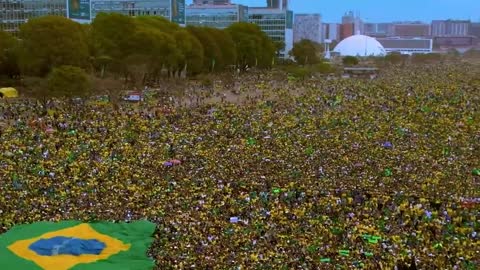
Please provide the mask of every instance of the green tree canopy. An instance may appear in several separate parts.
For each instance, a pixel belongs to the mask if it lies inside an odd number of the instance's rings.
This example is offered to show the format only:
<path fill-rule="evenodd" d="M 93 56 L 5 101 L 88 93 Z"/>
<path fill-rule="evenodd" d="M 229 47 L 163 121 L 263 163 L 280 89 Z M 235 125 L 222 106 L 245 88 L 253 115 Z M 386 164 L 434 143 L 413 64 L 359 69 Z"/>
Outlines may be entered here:
<path fill-rule="evenodd" d="M 219 44 L 216 43 L 215 38 L 211 33 L 208 28 L 204 27 L 196 27 L 188 26 L 187 29 L 191 34 L 195 36 L 202 45 L 204 52 L 204 56 L 203 67 L 204 71 L 211 71 L 216 69 L 216 62 L 222 62 L 222 58 L 223 56 Z"/>
<path fill-rule="evenodd" d="M 235 65 L 236 61 L 236 54 L 235 45 L 229 33 L 223 30 L 212 28 L 207 28 L 207 30 L 214 40 L 218 46 L 220 50 L 221 54 L 221 58 L 217 63 L 217 70 L 221 70 L 228 66 Z"/>
<path fill-rule="evenodd" d="M 236 49 L 237 61 L 237 66 L 244 69 L 247 65 L 251 66 L 270 67 L 275 56 L 276 50 L 275 44 L 273 42 L 257 25 L 248 23 L 234 23 L 225 30 L 230 33 Z"/>
<path fill-rule="evenodd" d="M 136 46 L 135 49 L 136 53 L 149 58 L 148 63 L 148 68 L 151 72 L 150 76 L 158 77 L 162 69 L 164 68 L 170 71 L 175 71 L 183 69 L 185 58 L 184 48 L 189 48 L 188 40 L 177 40 L 176 34 L 180 31 L 184 31 L 179 26 L 172 23 L 163 18 L 155 18 L 144 16 L 135 19 L 135 23 L 137 24 L 137 31 L 135 41 Z"/>
<path fill-rule="evenodd" d="M 93 56 L 96 61 L 101 61 L 104 65 L 106 59 L 110 59 L 109 66 L 111 71 L 115 73 L 127 73 L 125 60 L 133 53 L 135 53 L 135 41 L 134 37 L 137 29 L 134 18 L 119 14 L 113 13 L 99 13 L 92 23 L 91 37 L 94 54 Z"/>
<path fill-rule="evenodd" d="M 54 97 L 75 97 L 86 96 L 90 91 L 91 84 L 87 74 L 83 69 L 77 67 L 71 66 L 62 66 L 57 68 L 54 68 L 47 78 L 47 95 Z"/>
<path fill-rule="evenodd" d="M 351 66 L 358 65 L 359 63 L 359 59 L 357 57 L 351 56 L 347 56 L 342 59 L 342 61 L 343 65 L 347 66 Z"/>
<path fill-rule="evenodd" d="M 65 65 L 69 65 L 81 67 L 85 67 L 88 65 L 89 53 L 88 46 L 86 42 L 85 34 L 81 25 L 66 18 L 58 16 L 45 16 L 32 19 L 20 27 L 21 50 L 20 53 L 20 65 L 23 71 L 28 74 L 39 75 L 44 75 L 50 72 L 53 68 Z"/>
<path fill-rule="evenodd" d="M 12 77 L 19 74 L 18 66 L 17 64 L 18 40 L 11 35 L 7 33 L 0 30 L 0 75 L 6 75 Z"/>
<path fill-rule="evenodd" d="M 322 59 L 318 56 L 319 54 L 319 44 L 316 43 L 306 39 L 304 39 L 299 42 L 295 43 L 293 48 L 290 52 L 289 54 L 293 57 L 298 64 L 302 65 L 319 63 Z"/>
<path fill-rule="evenodd" d="M 179 30 L 174 35 L 177 44 L 177 48 L 180 50 L 181 55 L 181 59 L 179 63 L 179 69 L 186 68 L 189 74 L 196 74 L 201 73 L 204 59 L 204 52 L 203 47 L 199 40 L 193 35 L 189 32 L 185 30 Z"/>
<path fill-rule="evenodd" d="M 154 79 L 160 75 L 162 68 L 173 69 L 177 68 L 181 59 L 181 53 L 173 36 L 167 33 L 160 31 L 153 27 L 144 25 L 138 28 L 134 37 L 135 43 L 135 53 L 132 53 L 126 62 L 128 65 L 130 73 L 143 73 L 144 83 L 147 75 L 152 79 Z"/>
<path fill-rule="evenodd" d="M 5 62 L 8 55 L 8 52 L 14 49 L 16 45 L 16 39 L 12 36 L 4 31 L 0 31 L 0 65 L 1 65 Z"/>
<path fill-rule="evenodd" d="M 404 57 L 399 53 L 391 53 L 385 56 L 385 61 L 389 64 L 393 64 L 395 65 L 400 64 L 404 61 Z"/>

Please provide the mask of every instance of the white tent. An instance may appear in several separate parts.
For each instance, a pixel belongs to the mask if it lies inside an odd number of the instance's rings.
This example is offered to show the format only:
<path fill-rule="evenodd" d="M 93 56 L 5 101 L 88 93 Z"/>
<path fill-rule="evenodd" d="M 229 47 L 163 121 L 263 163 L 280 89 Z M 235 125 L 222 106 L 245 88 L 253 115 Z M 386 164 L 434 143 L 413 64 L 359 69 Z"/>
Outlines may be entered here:
<path fill-rule="evenodd" d="M 355 35 L 347 38 L 342 41 L 335 47 L 334 52 L 338 53 L 342 56 L 357 56 L 361 57 L 374 56 L 385 56 L 386 52 L 383 46 L 375 39 L 368 36 L 362 35 Z"/>

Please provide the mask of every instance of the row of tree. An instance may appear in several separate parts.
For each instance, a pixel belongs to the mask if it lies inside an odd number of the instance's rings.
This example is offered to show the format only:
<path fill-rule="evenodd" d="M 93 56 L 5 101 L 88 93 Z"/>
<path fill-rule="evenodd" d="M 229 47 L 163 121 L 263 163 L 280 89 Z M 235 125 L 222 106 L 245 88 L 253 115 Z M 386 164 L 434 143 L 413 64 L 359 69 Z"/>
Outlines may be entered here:
<path fill-rule="evenodd" d="M 143 16 L 134 18 L 118 14 L 98 14 L 92 23 L 83 25 L 62 17 L 48 16 L 32 19 L 20 27 L 18 38 L 0 31 L 0 75 L 15 76 L 21 75 L 44 77 L 51 73 L 54 69 L 64 66 L 78 67 L 89 73 L 102 78 L 108 75 L 117 78 L 123 78 L 127 81 L 135 83 L 145 83 L 157 80 L 163 75 L 176 76 L 183 72 L 189 75 L 218 71 L 234 68 L 243 69 L 254 66 L 262 68 L 270 67 L 280 48 L 255 24 L 236 23 L 224 30 L 201 27 L 190 27 L 183 28 L 161 17 Z"/>

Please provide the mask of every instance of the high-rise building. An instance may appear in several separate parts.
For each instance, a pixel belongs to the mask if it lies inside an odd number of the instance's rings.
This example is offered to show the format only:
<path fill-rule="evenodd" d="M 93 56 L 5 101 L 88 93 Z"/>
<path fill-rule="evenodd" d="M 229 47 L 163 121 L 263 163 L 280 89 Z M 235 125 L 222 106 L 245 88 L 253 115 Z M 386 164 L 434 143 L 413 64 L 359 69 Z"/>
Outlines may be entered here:
<path fill-rule="evenodd" d="M 340 26 L 340 40 L 342 40 L 354 35 L 355 34 L 354 29 L 355 29 L 355 25 L 352 23 L 342 23 Z"/>
<path fill-rule="evenodd" d="M 354 23 L 355 16 L 354 15 L 353 11 L 349 11 L 344 14 L 344 16 L 342 16 L 342 24 L 347 24 Z"/>
<path fill-rule="evenodd" d="M 432 23 L 431 28 L 432 28 L 431 32 L 432 36 L 440 37 L 445 36 L 467 36 L 469 33 L 469 29 L 471 22 L 466 20 L 433 20 Z"/>
<path fill-rule="evenodd" d="M 186 17 L 187 25 L 196 26 L 201 26 L 212 27 L 222 29 L 227 27 L 234 23 L 239 22 L 248 22 L 248 7 L 241 5 L 235 5 L 231 4 L 229 5 L 194 5 L 187 7 L 187 13 Z"/>
<path fill-rule="evenodd" d="M 47 1 L 31 0 L 15 0 L 17 1 L 0 0 L 0 30 L 12 33 L 18 32 L 20 25 L 25 23 L 29 19 L 42 16 L 50 15 L 63 16 L 63 17 L 67 16 L 66 5 L 66 0 L 51 0 Z"/>
<path fill-rule="evenodd" d="M 476 37 L 480 39 L 480 23 L 471 23 L 470 27 L 469 28 L 469 35 L 475 36 Z"/>
<path fill-rule="evenodd" d="M 293 12 L 289 10 L 276 9 L 272 8 L 249 8 L 249 22 L 257 24 L 274 42 L 281 42 L 285 44 L 284 50 L 280 52 L 280 56 L 286 58 L 288 57 L 288 53 L 293 47 Z"/>
<path fill-rule="evenodd" d="M 391 30 L 391 29 L 393 25 L 390 23 L 365 23 L 364 26 L 364 34 L 368 36 L 375 37 L 387 37 L 392 35 Z"/>
<path fill-rule="evenodd" d="M 88 23 L 92 21 L 98 13 L 104 12 L 107 13 L 117 13 L 129 16 L 139 16 L 143 15 L 156 16 L 163 16 L 174 22 L 181 24 L 185 24 L 185 0 L 15 0 L 11 1 L 5 0 L 0 0 L 0 29 L 9 32 L 17 32 L 20 25 L 24 23 L 29 19 L 41 16 L 50 15 L 64 16 L 76 21 Z"/>
<path fill-rule="evenodd" d="M 231 4 L 231 0 L 194 0 L 193 3 L 195 5 L 226 5 Z"/>
<path fill-rule="evenodd" d="M 321 14 L 295 14 L 294 28 L 293 33 L 294 31 L 294 42 L 298 42 L 305 39 L 318 43 L 322 43 L 322 29 Z"/>
<path fill-rule="evenodd" d="M 340 27 L 340 39 L 342 40 L 356 34 L 363 34 L 364 30 L 364 26 L 363 22 L 358 15 L 357 17 L 353 12 L 354 11 L 348 11 L 342 18 L 342 23 Z"/>
<path fill-rule="evenodd" d="M 323 26 L 322 31 L 322 42 L 325 42 L 325 40 L 335 41 L 339 41 L 340 37 L 340 26 L 342 25 L 335 23 L 325 23 L 321 26 Z"/>
<path fill-rule="evenodd" d="M 393 36 L 402 37 L 427 37 L 431 36 L 431 29 L 430 24 L 428 24 L 420 22 L 403 22 L 401 23 L 394 23 L 393 26 Z"/>
<path fill-rule="evenodd" d="M 266 0 L 267 2 L 267 7 L 270 8 L 280 9 L 287 10 L 288 8 L 288 0 Z"/>
<path fill-rule="evenodd" d="M 186 13 L 185 10 L 185 0 L 91 0 L 91 9 L 92 21 L 98 13 L 106 12 L 104 13 L 117 13 L 129 16 L 161 16 L 184 26 Z"/>

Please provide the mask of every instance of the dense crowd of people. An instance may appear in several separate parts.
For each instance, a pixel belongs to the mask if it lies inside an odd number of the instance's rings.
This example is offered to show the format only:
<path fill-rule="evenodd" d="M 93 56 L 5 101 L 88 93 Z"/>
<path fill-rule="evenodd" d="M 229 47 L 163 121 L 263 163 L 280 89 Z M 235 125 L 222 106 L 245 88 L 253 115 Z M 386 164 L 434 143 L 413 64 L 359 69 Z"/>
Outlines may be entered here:
<path fill-rule="evenodd" d="M 34 101 L 1 101 L 0 106 L 0 211 L 0 233 L 18 224 L 46 220 L 55 221 L 73 219 L 88 221 L 103 220 L 125 221 L 147 219 L 158 224 L 154 242 L 149 252 L 159 269 L 392 269 L 477 269 L 480 264 L 480 101 L 477 66 L 451 65 L 383 70 L 375 80 L 351 79 L 318 79 L 299 82 L 273 79 L 269 73 L 241 78 L 242 88 L 250 97 L 235 105 L 222 96 L 221 103 L 200 102 L 173 110 L 157 110 L 155 102 L 121 104 L 118 108 L 107 105 L 55 101 L 47 105 Z"/>

